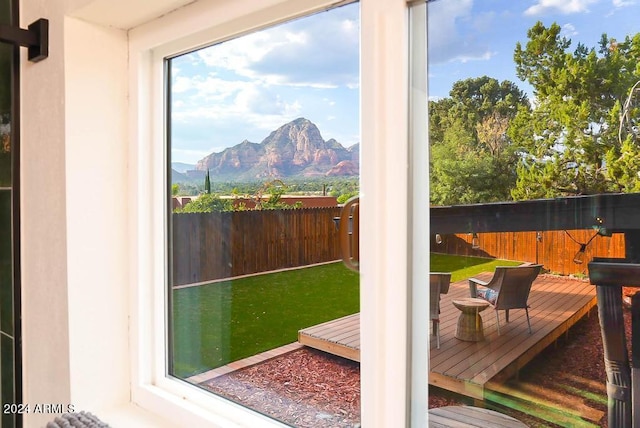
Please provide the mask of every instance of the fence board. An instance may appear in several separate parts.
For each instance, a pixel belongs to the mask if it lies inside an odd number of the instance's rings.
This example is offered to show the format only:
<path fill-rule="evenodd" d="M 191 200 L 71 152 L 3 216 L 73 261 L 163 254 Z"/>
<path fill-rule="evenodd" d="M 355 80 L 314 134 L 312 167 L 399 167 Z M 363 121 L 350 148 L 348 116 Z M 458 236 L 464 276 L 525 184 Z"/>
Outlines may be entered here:
<path fill-rule="evenodd" d="M 181 285 L 207 281 L 254 273 L 335 260 L 340 258 L 338 234 L 333 218 L 340 215 L 340 207 L 323 207 L 283 210 L 243 211 L 219 213 L 181 213 L 172 215 L 172 245 L 171 258 L 173 285 Z"/>
<path fill-rule="evenodd" d="M 442 244 L 435 243 L 435 234 L 431 238 L 431 251 L 446 254 L 487 257 L 544 264 L 544 268 L 551 272 L 563 275 L 578 274 L 588 274 L 587 267 L 588 261 L 594 257 L 625 258 L 625 243 L 623 234 L 614 234 L 610 237 L 596 236 L 587 247 L 583 264 L 576 264 L 572 261 L 576 253 L 580 248 L 580 243 L 586 243 L 595 234 L 595 230 L 582 230 L 559 231 L 522 232 L 478 233 L 480 249 L 472 249 L 472 234 L 458 234 L 442 235 Z M 537 233 L 541 234 L 541 242 L 536 239 Z"/>
<path fill-rule="evenodd" d="M 340 259 L 338 234 L 332 218 L 340 215 L 340 207 L 283 210 L 245 211 L 220 213 L 185 213 L 172 215 L 172 273 L 174 285 L 181 285 Z M 591 230 L 572 230 L 567 233 L 563 231 L 541 231 L 542 241 L 536 240 L 536 232 L 479 233 L 480 249 L 471 249 L 472 234 L 442 235 L 443 242 L 437 245 L 432 235 L 431 250 L 440 253 L 474 256 L 480 256 L 540 263 L 549 271 L 564 275 L 581 273 L 587 274 L 587 261 L 594 257 L 625 257 L 624 235 L 618 234 L 608 237 L 596 236 L 587 248 L 584 264 L 578 265 L 572 261 L 580 246 L 577 242 L 586 243 L 595 232 Z"/>

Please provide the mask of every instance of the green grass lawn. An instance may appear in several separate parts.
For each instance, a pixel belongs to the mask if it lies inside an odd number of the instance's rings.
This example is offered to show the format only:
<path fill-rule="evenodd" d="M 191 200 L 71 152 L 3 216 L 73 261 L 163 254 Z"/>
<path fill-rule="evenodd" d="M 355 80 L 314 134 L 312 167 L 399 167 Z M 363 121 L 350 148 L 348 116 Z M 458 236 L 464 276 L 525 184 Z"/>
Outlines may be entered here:
<path fill-rule="evenodd" d="M 294 270 L 253 276 L 195 287 L 173 290 L 174 374 L 181 377 L 189 376 L 243 358 L 296 341 L 299 329 L 358 312 L 359 308 L 359 283 L 357 273 L 350 271 L 341 262 Z"/>
<path fill-rule="evenodd" d="M 180 377 L 187 377 L 271 349 L 296 341 L 298 330 L 359 311 L 359 282 L 357 274 L 349 270 L 341 262 L 287 271 L 258 275 L 194 287 L 173 290 L 173 374 Z M 457 281 L 484 271 L 492 271 L 498 265 L 516 265 L 520 263 L 491 259 L 431 254 L 431 271 L 452 272 L 452 281 Z"/>
<path fill-rule="evenodd" d="M 452 272 L 452 282 L 459 281 L 473 276 L 483 272 L 493 272 L 496 266 L 513 266 L 521 264 L 523 262 L 474 257 L 464 257 L 452 255 L 430 253 L 430 272 Z"/>

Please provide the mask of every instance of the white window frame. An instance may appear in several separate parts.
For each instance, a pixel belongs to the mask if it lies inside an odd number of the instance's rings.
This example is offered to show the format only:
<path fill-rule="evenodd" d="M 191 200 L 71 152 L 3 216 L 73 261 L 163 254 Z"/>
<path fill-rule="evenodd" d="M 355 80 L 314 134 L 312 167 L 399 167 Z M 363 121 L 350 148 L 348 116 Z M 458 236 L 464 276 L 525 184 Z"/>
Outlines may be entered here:
<path fill-rule="evenodd" d="M 426 127 L 426 114 L 420 119 L 409 105 L 409 9 L 405 0 L 361 0 L 361 139 L 365 148 L 361 154 L 361 363 L 361 404 L 362 424 L 367 427 L 420 426 L 426 412 L 426 335 L 423 328 L 410 330 L 412 313 L 426 313 L 428 302 L 424 299 L 410 299 L 421 295 L 419 290 L 409 291 L 417 264 L 409 262 L 420 245 L 409 239 L 416 214 L 425 214 L 416 206 L 428 206 L 428 194 L 408 193 L 425 189 L 409 185 L 414 179 L 410 146 L 426 145 L 419 133 L 409 130 Z M 165 87 L 164 58 L 341 3 L 334 0 L 202 0 L 129 31 L 130 129 L 130 168 L 135 201 L 132 205 L 131 237 L 132 283 L 137 285 L 131 295 L 132 402 L 182 426 L 284 426 L 279 423 L 187 383 L 166 376 L 166 216 L 166 175 L 164 93 Z M 422 337 L 423 345 L 411 347 L 412 335 Z M 429 266 L 420 259 L 419 274 L 426 276 Z M 422 169 L 429 163 L 425 161 L 415 163 Z M 411 110 L 415 120 L 408 119 Z"/>
<path fill-rule="evenodd" d="M 410 367 L 411 427 L 427 427 L 427 411 L 422 405 L 428 404 L 429 346 L 429 321 L 428 309 L 424 306 L 429 300 L 429 281 L 428 276 L 430 260 L 429 187 L 429 169 L 427 67 L 427 2 L 423 0 L 406 0 L 409 4 L 409 136 L 409 197 L 408 209 L 409 221 L 410 299 L 410 314 L 411 360 Z"/>

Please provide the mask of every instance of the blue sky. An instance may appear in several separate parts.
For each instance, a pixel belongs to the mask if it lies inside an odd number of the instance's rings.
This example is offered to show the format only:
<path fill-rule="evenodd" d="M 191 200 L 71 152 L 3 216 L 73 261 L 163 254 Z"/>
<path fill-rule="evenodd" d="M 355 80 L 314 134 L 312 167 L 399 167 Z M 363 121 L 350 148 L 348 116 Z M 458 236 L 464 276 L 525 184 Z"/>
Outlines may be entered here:
<path fill-rule="evenodd" d="M 510 80 L 531 95 L 531 88 L 516 77 L 513 55 L 517 41 L 526 46 L 526 31 L 539 21 L 548 26 L 555 22 L 562 27 L 562 35 L 572 40 L 571 51 L 580 42 L 589 47 L 596 47 L 603 33 L 620 40 L 626 36 L 640 32 L 640 0 L 440 0 L 429 4 L 429 45 L 428 53 L 429 95 L 431 99 L 446 97 L 453 84 L 458 80 L 486 75 L 501 80 Z"/>
<path fill-rule="evenodd" d="M 346 147 L 359 142 L 359 41 L 358 4 L 353 4 L 253 33 L 172 59 L 172 161 L 194 163 L 205 156 L 247 140 L 258 143 L 280 126 L 299 117 L 306 117 L 318 126 L 324 139 L 334 138 Z M 618 39 L 640 32 L 640 0 L 438 0 L 428 5 L 429 33 L 429 96 L 433 99 L 447 97 L 453 83 L 459 80 L 486 75 L 502 80 L 511 80 L 528 93 L 531 89 L 515 76 L 513 53 L 517 41 L 526 44 L 526 31 L 539 20 L 547 26 L 556 21 L 563 29 L 563 34 L 573 41 L 572 48 L 580 41 L 589 47 L 596 46 L 603 32 Z"/>

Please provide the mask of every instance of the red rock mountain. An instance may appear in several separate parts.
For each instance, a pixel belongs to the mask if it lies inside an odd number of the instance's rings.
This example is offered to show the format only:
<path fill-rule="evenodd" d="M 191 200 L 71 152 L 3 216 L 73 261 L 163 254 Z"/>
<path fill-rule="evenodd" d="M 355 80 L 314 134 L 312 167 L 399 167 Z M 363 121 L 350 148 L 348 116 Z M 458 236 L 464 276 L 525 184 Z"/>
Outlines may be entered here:
<path fill-rule="evenodd" d="M 338 175 L 351 176 L 359 174 L 358 144 L 346 149 L 334 139 L 325 141 L 316 125 L 304 118 L 298 118 L 272 132 L 259 145 L 246 140 L 219 153 L 213 153 L 200 160 L 196 166 L 196 170 L 203 171 L 209 170 L 212 179 L 242 181 L 262 180 L 268 178 L 283 178 L 295 176 L 308 176 Z"/>

